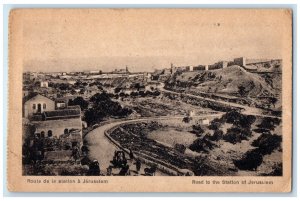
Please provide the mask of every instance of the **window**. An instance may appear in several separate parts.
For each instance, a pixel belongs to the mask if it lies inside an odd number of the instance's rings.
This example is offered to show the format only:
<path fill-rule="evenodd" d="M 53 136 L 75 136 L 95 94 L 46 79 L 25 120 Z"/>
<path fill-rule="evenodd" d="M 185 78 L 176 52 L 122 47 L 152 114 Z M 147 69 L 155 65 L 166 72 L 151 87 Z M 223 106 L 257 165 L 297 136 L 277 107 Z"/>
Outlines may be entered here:
<path fill-rule="evenodd" d="M 41 138 L 44 138 L 45 136 L 45 132 L 43 130 L 41 133 Z"/>
<path fill-rule="evenodd" d="M 64 134 L 68 134 L 69 132 L 70 131 L 66 128 L 65 130 L 64 128 Z"/>
<path fill-rule="evenodd" d="M 46 109 L 46 104 L 44 103 L 43 105 L 43 109 Z"/>
<path fill-rule="evenodd" d="M 36 104 L 33 104 L 33 108 L 35 111 L 36 108 Z"/>
<path fill-rule="evenodd" d="M 52 137 L 52 130 L 48 130 L 48 137 Z"/>

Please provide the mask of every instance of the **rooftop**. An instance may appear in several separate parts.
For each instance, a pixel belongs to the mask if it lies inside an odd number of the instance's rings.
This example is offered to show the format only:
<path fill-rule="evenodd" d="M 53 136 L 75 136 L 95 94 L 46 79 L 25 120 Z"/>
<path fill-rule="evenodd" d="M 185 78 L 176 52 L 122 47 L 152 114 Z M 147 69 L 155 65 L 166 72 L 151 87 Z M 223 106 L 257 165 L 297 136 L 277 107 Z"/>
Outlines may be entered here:
<path fill-rule="evenodd" d="M 45 111 L 43 114 L 46 120 L 47 119 L 56 119 L 65 118 L 80 117 L 81 113 L 80 109 L 77 108 L 71 109 L 58 110 L 52 111 Z"/>

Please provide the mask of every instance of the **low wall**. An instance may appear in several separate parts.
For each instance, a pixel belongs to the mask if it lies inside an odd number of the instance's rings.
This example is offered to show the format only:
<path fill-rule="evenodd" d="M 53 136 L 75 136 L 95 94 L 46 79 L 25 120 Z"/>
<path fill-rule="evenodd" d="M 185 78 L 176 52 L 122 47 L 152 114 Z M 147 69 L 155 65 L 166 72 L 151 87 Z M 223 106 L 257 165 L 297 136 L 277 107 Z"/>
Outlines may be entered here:
<path fill-rule="evenodd" d="M 135 156 L 136 154 L 140 160 L 147 165 L 151 166 L 151 165 L 155 164 L 160 171 L 170 175 L 177 176 L 182 176 L 186 173 L 180 169 L 176 167 L 166 163 L 162 161 L 146 155 L 140 153 L 134 152 Z M 114 131 L 113 130 L 120 126 L 133 123 L 134 122 L 129 122 L 131 123 L 122 123 L 108 130 L 104 133 L 107 138 L 114 144 L 126 153 L 129 154 L 130 152 L 129 150 L 123 147 L 115 140 L 110 136 L 110 133 Z M 140 121 L 135 121 L 138 122 Z"/>

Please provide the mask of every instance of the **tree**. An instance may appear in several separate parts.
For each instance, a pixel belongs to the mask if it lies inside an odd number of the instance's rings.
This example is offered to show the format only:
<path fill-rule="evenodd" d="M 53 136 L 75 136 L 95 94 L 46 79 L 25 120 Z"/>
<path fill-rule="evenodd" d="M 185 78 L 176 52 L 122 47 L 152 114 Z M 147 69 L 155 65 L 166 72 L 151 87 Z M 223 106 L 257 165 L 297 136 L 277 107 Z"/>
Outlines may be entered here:
<path fill-rule="evenodd" d="M 180 153 L 184 154 L 184 153 L 186 149 L 185 145 L 181 144 L 175 144 L 174 149 L 175 147 L 175 151 L 176 150 Z"/>
<path fill-rule="evenodd" d="M 189 123 L 192 119 L 191 117 L 187 116 L 185 117 L 184 117 L 182 121 L 185 123 Z"/>
<path fill-rule="evenodd" d="M 204 133 L 204 131 L 201 126 L 200 124 L 197 124 L 192 126 L 193 132 L 194 133 L 199 137 L 200 136 Z"/>
<path fill-rule="evenodd" d="M 222 130 L 216 129 L 218 130 L 215 130 L 214 134 L 209 138 L 213 141 L 218 141 L 222 139 L 223 138 L 223 134 L 224 134 Z"/>
<path fill-rule="evenodd" d="M 232 124 L 240 118 L 241 114 L 241 113 L 236 110 L 232 110 L 228 112 L 227 112 L 221 117 L 226 123 L 230 123 Z"/>
<path fill-rule="evenodd" d="M 222 124 L 222 119 L 219 119 L 217 118 L 212 121 L 211 122 L 209 126 L 207 127 L 211 130 L 216 130 L 220 128 Z"/>
<path fill-rule="evenodd" d="M 247 92 L 246 92 L 245 88 L 246 89 L 245 87 L 241 85 L 241 86 L 238 87 L 238 92 L 240 95 L 241 96 L 245 96 Z"/>
<path fill-rule="evenodd" d="M 259 150 L 258 149 L 254 149 L 254 150 L 247 151 L 240 160 L 233 160 L 234 165 L 241 170 L 245 170 L 256 171 L 258 167 L 262 164 L 263 158 L 263 157 Z"/>
<path fill-rule="evenodd" d="M 201 152 L 203 152 L 208 153 L 209 151 L 210 150 L 214 148 L 215 146 L 215 144 L 210 141 L 208 135 L 206 135 L 202 138 L 199 138 L 194 141 L 189 147 L 192 151 Z"/>
<path fill-rule="evenodd" d="M 246 140 L 253 135 L 252 134 L 251 130 L 244 128 L 234 126 L 228 129 L 226 135 L 224 135 L 223 139 L 228 142 L 232 143 L 233 144 L 239 143 L 243 140 Z"/>
<path fill-rule="evenodd" d="M 112 101 L 110 97 L 107 93 L 104 92 L 100 94 L 98 93 L 96 94 L 90 98 L 91 102 L 93 103 L 92 108 L 89 108 L 85 113 L 84 118 L 88 125 L 101 121 L 105 118 L 114 116 L 115 117 L 125 117 L 131 114 L 133 110 L 126 108 L 122 108 L 122 107 L 119 102 Z"/>
<path fill-rule="evenodd" d="M 78 97 L 73 100 L 70 99 L 68 105 L 72 106 L 75 105 L 79 105 L 81 109 L 82 110 L 83 110 L 87 109 L 89 104 L 88 101 L 84 100 L 82 97 Z"/>
<path fill-rule="evenodd" d="M 274 130 L 276 126 L 280 124 L 281 120 L 277 118 L 268 117 L 264 117 L 260 124 L 256 126 L 263 129 Z"/>
<path fill-rule="evenodd" d="M 258 149 L 263 155 L 270 154 L 276 149 L 280 147 L 281 146 L 282 138 L 281 136 L 274 134 L 275 135 L 269 134 L 261 134 L 257 139 L 253 141 L 251 145 L 255 147 L 258 147 Z"/>
<path fill-rule="evenodd" d="M 65 83 L 60 83 L 58 86 L 59 89 L 62 90 L 69 90 L 70 88 L 69 84 Z"/>
<path fill-rule="evenodd" d="M 114 91 L 117 95 L 121 90 L 121 88 L 120 87 L 116 87 L 114 90 Z"/>
<path fill-rule="evenodd" d="M 274 108 L 275 108 L 275 104 L 277 103 L 278 99 L 274 97 L 272 97 L 271 96 L 270 101 Z"/>

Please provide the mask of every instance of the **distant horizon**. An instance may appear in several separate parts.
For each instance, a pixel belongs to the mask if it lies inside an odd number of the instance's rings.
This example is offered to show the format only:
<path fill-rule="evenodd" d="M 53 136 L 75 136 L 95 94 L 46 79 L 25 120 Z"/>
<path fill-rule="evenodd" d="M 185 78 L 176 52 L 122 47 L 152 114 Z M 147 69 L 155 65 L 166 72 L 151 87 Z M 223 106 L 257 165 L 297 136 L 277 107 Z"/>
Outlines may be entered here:
<path fill-rule="evenodd" d="M 156 70 L 161 70 L 172 67 L 171 66 L 171 63 L 175 66 L 181 67 L 182 66 L 191 66 L 206 65 L 210 65 L 216 63 L 220 61 L 233 61 L 233 59 L 243 57 L 241 56 L 239 57 L 234 57 L 230 59 L 217 60 L 211 63 L 207 64 L 200 63 L 198 64 L 190 64 L 176 65 L 176 63 L 172 62 L 169 62 L 169 66 L 154 66 L 150 69 L 144 70 L 146 69 L 139 69 L 138 67 L 125 64 L 122 67 L 121 65 L 114 67 L 108 69 L 108 67 L 101 68 L 100 66 L 99 68 L 93 67 L 83 67 L 82 69 L 72 70 L 72 68 L 69 68 L 65 70 L 61 71 L 51 71 L 51 69 L 46 71 L 40 71 L 42 70 L 37 71 L 33 70 L 23 70 L 23 72 L 41 72 L 52 73 L 71 72 L 76 72 L 95 71 L 101 71 L 104 73 L 111 73 L 117 69 L 125 69 L 127 65 L 129 73 L 148 72 L 153 72 Z M 272 60 L 277 60 L 277 59 L 281 60 L 283 58 L 268 58 L 262 57 L 264 58 L 253 58 L 245 57 L 243 58 L 254 60 L 267 60 L 265 61 Z M 72 65 L 67 65 L 70 66 Z"/>
<path fill-rule="evenodd" d="M 24 71 L 63 72 L 72 72 L 96 70 L 110 71 L 128 66 L 131 72 L 143 71 L 150 72 L 156 69 L 170 68 L 170 62 L 177 66 L 205 65 L 212 64 L 221 60 L 229 60 L 243 56 L 247 58 L 281 58 L 284 36 L 283 31 L 286 25 L 279 19 L 276 11 L 269 10 L 267 16 L 265 10 L 256 10 L 253 16 L 253 10 L 243 10 L 243 18 L 240 10 L 234 10 L 230 9 L 221 11 L 200 9 L 192 9 L 188 10 L 182 9 L 117 9 L 67 10 L 40 10 L 36 9 L 23 16 L 23 40 L 20 46 L 24 48 L 23 63 Z"/>

